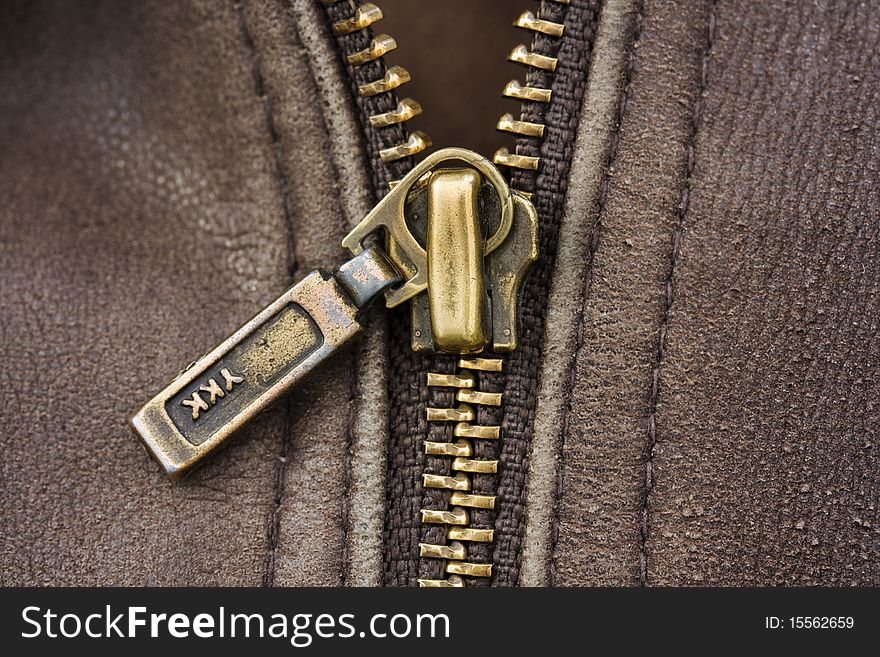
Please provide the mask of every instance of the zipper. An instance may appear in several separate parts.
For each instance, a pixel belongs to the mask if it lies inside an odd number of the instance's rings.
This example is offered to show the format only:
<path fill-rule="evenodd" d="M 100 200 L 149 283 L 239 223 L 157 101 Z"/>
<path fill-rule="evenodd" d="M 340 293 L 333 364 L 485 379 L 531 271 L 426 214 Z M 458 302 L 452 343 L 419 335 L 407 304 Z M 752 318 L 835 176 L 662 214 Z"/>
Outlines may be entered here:
<path fill-rule="evenodd" d="M 493 570 L 491 545 L 495 537 L 495 512 L 498 495 L 499 444 L 502 439 L 504 360 L 498 353 L 478 358 L 461 357 L 454 363 L 444 356 L 419 363 L 419 385 L 428 387 L 424 409 L 425 431 L 420 478 L 424 494 L 418 518 L 423 525 L 417 546 L 419 559 L 429 560 L 419 568 L 419 587 L 459 587 L 490 582 Z M 506 113 L 500 117 L 495 128 L 517 138 L 514 149 L 501 148 L 493 155 L 493 163 L 508 170 L 511 187 L 528 198 L 534 195 L 545 128 L 544 118 L 552 100 L 552 88 L 569 0 L 542 1 L 537 11 L 525 10 L 515 18 L 514 25 L 533 35 L 529 43 L 514 46 L 507 59 L 525 68 L 525 79 L 513 79 L 503 88 L 502 95 L 521 102 L 521 117 Z M 394 39 L 386 34 L 373 35 L 373 28 L 383 15 L 376 3 L 357 3 L 346 0 L 323 0 L 346 60 L 366 117 L 363 126 L 368 133 L 394 125 L 400 130 L 386 138 L 397 145 L 374 148 L 383 163 L 412 156 L 430 148 L 430 139 L 422 132 L 406 132 L 405 122 L 422 111 L 420 105 L 409 97 L 397 102 L 394 96 L 411 76 L 401 67 L 363 69 L 397 47 Z M 364 89 L 375 90 L 377 83 L 389 94 L 382 109 L 365 108 Z M 380 134 L 368 138 L 369 145 L 383 141 Z M 390 78 L 400 83 L 389 89 L 384 82 Z"/>
<path fill-rule="evenodd" d="M 458 359 L 458 371 L 453 375 L 436 372 L 426 372 L 427 386 L 454 391 L 456 406 L 444 408 L 426 407 L 427 422 L 452 423 L 454 442 L 424 441 L 425 454 L 449 459 L 448 474 L 438 475 L 428 466 L 422 476 L 422 487 L 450 490 L 446 509 L 423 508 L 420 512 L 422 523 L 446 525 L 445 541 L 439 543 L 419 542 L 420 558 L 441 560 L 443 576 L 438 578 L 418 578 L 419 587 L 460 587 L 490 583 L 493 573 L 492 552 L 486 546 L 495 540 L 495 511 L 498 494 L 499 442 L 502 438 L 503 400 L 503 381 L 504 359 L 500 357 Z M 539 12 L 523 11 L 513 24 L 534 34 L 531 45 L 519 44 L 511 50 L 507 60 L 525 66 L 525 83 L 513 78 L 503 89 L 503 96 L 521 101 L 520 119 L 507 112 L 499 118 L 495 129 L 517 136 L 514 152 L 502 147 L 493 156 L 493 163 L 510 170 L 511 187 L 528 198 L 532 197 L 540 164 L 540 147 L 546 128 L 543 118 L 552 97 L 552 78 L 558 63 L 558 40 L 564 35 L 564 12 L 569 0 L 543 3 Z M 472 424 L 478 419 L 486 424 Z"/>
<path fill-rule="evenodd" d="M 521 101 L 521 116 L 517 120 L 510 114 L 504 114 L 497 123 L 497 129 L 517 136 L 513 153 L 503 147 L 494 154 L 493 160 L 496 164 L 510 169 L 511 186 L 518 191 L 530 196 L 536 191 L 538 173 L 541 163 L 541 150 L 546 130 L 546 119 L 553 96 L 553 84 L 560 61 L 561 40 L 565 35 L 565 26 L 570 0 L 551 0 L 540 3 L 540 12 L 525 11 L 515 20 L 514 25 L 531 32 L 533 36 L 529 45 L 519 44 L 508 54 L 508 61 L 525 66 L 525 77 L 523 81 L 516 79 L 510 81 L 501 92 L 505 97 Z"/>
<path fill-rule="evenodd" d="M 209 353 L 193 363 L 133 417 L 131 426 L 170 476 L 185 474 L 241 427 L 360 331 L 363 311 L 381 295 L 390 309 L 409 300 L 410 316 L 392 315 L 392 371 L 416 372 L 420 416 L 403 430 L 420 445 L 417 477 L 407 479 L 403 487 L 421 498 L 417 524 L 396 549 L 417 566 L 418 576 L 405 579 L 422 587 L 456 587 L 491 584 L 495 573 L 495 541 L 502 491 L 498 480 L 504 468 L 525 475 L 528 457 L 503 459 L 507 353 L 518 348 L 519 302 L 526 273 L 538 257 L 538 216 L 530 200 L 537 190 L 547 129 L 544 118 L 550 108 L 569 0 L 545 0 L 538 11 L 519 14 L 514 24 L 532 34 L 531 45 L 517 45 L 507 58 L 526 67 L 525 79 L 508 82 L 502 94 L 522 102 L 521 117 L 504 114 L 495 127 L 516 137 L 515 150 L 498 149 L 492 162 L 508 171 L 509 182 L 483 157 L 460 148 L 427 153 L 432 141 L 423 131 L 408 131 L 407 122 L 423 110 L 413 98 L 398 99 L 398 90 L 411 79 L 405 68 L 385 65 L 383 56 L 397 47 L 392 36 L 372 33 L 383 12 L 375 3 L 348 0 L 322 0 L 348 71 L 366 141 L 373 186 L 381 201 L 342 242 L 355 256 L 331 274 L 318 269 L 282 295 Z M 385 234 L 384 248 L 372 236 L 381 229 Z M 428 156 L 415 166 L 412 157 L 424 153 Z M 467 165 L 450 169 L 450 161 Z"/>

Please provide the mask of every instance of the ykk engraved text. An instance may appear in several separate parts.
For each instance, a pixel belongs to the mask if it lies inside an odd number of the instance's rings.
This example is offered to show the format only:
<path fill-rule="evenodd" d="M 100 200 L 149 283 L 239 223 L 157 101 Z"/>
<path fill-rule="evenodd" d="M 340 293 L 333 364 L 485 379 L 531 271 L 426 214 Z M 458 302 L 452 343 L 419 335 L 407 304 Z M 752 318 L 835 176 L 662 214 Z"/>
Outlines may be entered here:
<path fill-rule="evenodd" d="M 244 381 L 243 377 L 235 374 L 228 368 L 222 368 L 219 375 L 224 379 L 225 386 L 221 387 L 217 382 L 215 378 L 211 378 L 206 385 L 201 385 L 197 390 L 192 393 L 191 398 L 186 399 L 181 402 L 184 406 L 190 407 L 193 421 L 198 419 L 201 411 L 208 411 L 210 407 L 216 404 L 218 399 L 225 397 L 226 393 L 233 390 L 234 385 Z M 207 400 L 200 393 L 207 395 Z"/>

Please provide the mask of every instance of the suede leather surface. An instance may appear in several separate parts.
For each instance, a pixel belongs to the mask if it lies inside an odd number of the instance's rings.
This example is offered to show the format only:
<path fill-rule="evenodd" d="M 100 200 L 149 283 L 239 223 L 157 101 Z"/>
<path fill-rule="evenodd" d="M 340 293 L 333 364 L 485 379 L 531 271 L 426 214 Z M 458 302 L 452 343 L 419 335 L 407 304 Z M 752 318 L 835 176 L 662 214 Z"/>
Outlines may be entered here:
<path fill-rule="evenodd" d="M 3 384 L 10 392 L 0 407 L 0 472 L 4 501 L 0 524 L 3 584 L 180 584 L 341 583 L 343 568 L 343 501 L 353 368 L 339 358 L 292 397 L 253 423 L 233 445 L 181 483 L 169 482 L 139 447 L 125 419 L 185 365 L 240 324 L 314 264 L 333 264 L 348 220 L 333 189 L 337 179 L 329 137 L 303 49 L 290 40 L 272 61 L 284 71 L 294 99 L 273 105 L 261 67 L 268 57 L 256 50 L 274 37 L 273 6 L 207 2 L 79 5 L 49 2 L 5 4 L 0 22 L 0 85 L 4 90 L 0 120 L 0 248 Z"/>
<path fill-rule="evenodd" d="M 647 559 L 648 584 L 758 584 L 843 585 L 880 583 L 880 458 L 876 439 L 880 430 L 880 331 L 880 235 L 876 141 L 880 106 L 880 7 L 871 3 L 732 3 L 719 3 L 710 19 L 692 154 L 682 192 L 681 222 L 673 240 L 667 322 L 661 325 L 655 436 L 649 430 Z"/>
<path fill-rule="evenodd" d="M 580 343 L 571 373 L 572 394 L 563 445 L 554 550 L 543 583 L 659 585 L 877 584 L 880 580 L 878 421 L 878 212 L 876 163 L 878 12 L 866 3 L 645 2 L 620 126 L 618 148 L 608 170 L 608 189 L 597 216 L 596 245 L 584 295 Z"/>
<path fill-rule="evenodd" d="M 528 478 L 527 514 L 520 583 L 527 586 L 547 584 L 551 579 L 554 555 L 571 543 L 575 553 L 561 565 L 581 566 L 581 559 L 600 558 L 601 568 L 613 569 L 618 561 L 626 562 L 625 542 L 616 544 L 604 537 L 609 544 L 606 550 L 576 531 L 568 533 L 560 508 L 569 494 L 585 490 L 580 480 L 574 487 L 562 477 L 571 472 L 562 452 L 580 448 L 587 458 L 595 458 L 605 476 L 596 477 L 612 491 L 606 513 L 611 517 L 626 514 L 625 497 L 618 492 L 627 489 L 627 479 L 611 460 L 617 450 L 600 448 L 609 440 L 608 434 L 590 442 L 573 412 L 584 382 L 573 379 L 574 359 L 586 337 L 580 323 L 588 290 L 583 283 L 590 276 L 595 259 L 600 226 L 596 218 L 608 197 L 608 161 L 616 159 L 620 146 L 617 117 L 627 111 L 624 90 L 632 73 L 633 41 L 639 26 L 639 2 L 632 0 L 604 3 L 591 55 L 592 62 L 581 106 L 576 136 L 571 144 L 568 184 L 564 186 L 561 215 L 556 236 L 557 247 L 546 298 L 546 329 L 540 361 Z M 584 529 L 600 536 L 603 528 L 593 522 Z M 617 400 L 603 400 L 603 407 L 611 407 Z"/>
<path fill-rule="evenodd" d="M 365 212 L 394 171 L 374 167 L 378 137 L 364 138 L 359 110 L 320 5 L 309 1 L 193 2 L 5 3 L 0 12 L 0 416 L 0 584 L 315 585 L 409 583 L 416 574 L 421 463 L 388 448 L 389 390 L 419 412 L 428 401 L 416 358 L 388 364 L 383 331 L 346 351 L 184 482 L 170 483 L 139 447 L 125 422 L 134 409 L 198 356 L 314 266 L 340 262 L 339 238 Z M 539 380 L 517 394 L 534 402 L 552 438 L 538 444 L 547 452 L 504 465 L 522 480 L 505 504 L 520 509 L 526 474 L 532 491 L 501 542 L 505 584 L 880 584 L 880 460 L 877 455 L 880 379 L 877 162 L 880 14 L 871 3 L 769 3 L 606 0 L 589 69 L 583 109 L 565 127 L 579 138 L 565 154 L 572 173 L 554 193 L 563 208 L 560 248 L 544 312 L 547 336 L 564 336 L 571 349 L 546 340 L 530 358 L 564 388 Z M 540 548 L 520 576 L 522 534 Z M 386 486 L 385 463 L 412 473 Z M 455 92 L 426 85 L 425 111 L 432 95 Z M 427 435 L 425 424 L 406 420 L 413 432 Z M 534 499 L 550 500 L 542 521 Z M 404 43 L 401 24 L 389 31 Z"/>

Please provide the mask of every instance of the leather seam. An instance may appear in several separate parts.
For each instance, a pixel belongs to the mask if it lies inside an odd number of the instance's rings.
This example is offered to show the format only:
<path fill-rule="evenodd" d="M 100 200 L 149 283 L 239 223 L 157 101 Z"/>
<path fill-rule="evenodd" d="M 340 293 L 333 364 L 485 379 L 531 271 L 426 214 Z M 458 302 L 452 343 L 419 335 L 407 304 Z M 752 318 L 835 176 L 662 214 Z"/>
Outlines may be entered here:
<path fill-rule="evenodd" d="M 553 54 L 561 58 L 580 58 L 580 66 L 560 66 L 556 71 L 551 84 L 555 94 L 542 117 L 531 117 L 547 124 L 547 133 L 538 146 L 542 165 L 534 181 L 529 181 L 519 172 L 511 172 L 512 186 L 534 191 L 533 203 L 539 215 L 539 250 L 544 250 L 522 289 L 522 303 L 527 303 L 531 292 L 543 287 L 548 295 L 553 288 L 553 282 L 558 265 L 559 233 L 564 222 L 569 193 L 567 181 L 571 174 L 573 151 L 563 148 L 563 153 L 554 155 L 553 133 L 570 132 L 572 142 L 576 140 L 583 120 L 585 99 L 589 91 L 594 54 L 602 14 L 610 3 L 605 0 L 583 1 L 569 4 L 560 20 L 567 25 L 578 25 L 577 18 L 589 16 L 584 22 L 582 31 L 574 35 L 569 27 Z M 532 458 L 535 448 L 535 424 L 540 386 L 539 373 L 534 379 L 536 397 L 521 404 L 505 404 L 503 426 L 522 426 L 518 432 L 509 432 L 500 447 L 500 461 L 520 459 L 527 478 L 531 476 Z M 506 481 L 503 467 L 499 479 L 499 490 L 506 486 L 513 489 L 507 502 L 499 493 L 500 502 L 496 517 L 496 534 L 502 534 L 503 522 L 509 517 L 515 518 L 519 507 L 521 532 L 513 535 L 519 540 L 511 546 L 515 556 L 504 583 L 522 582 L 522 574 L 526 527 L 529 523 L 529 483 L 518 486 L 514 482 Z M 505 373 L 504 394 L 509 394 L 528 357 L 522 354 L 530 347 L 525 335 L 517 354 L 512 355 Z M 536 338 L 532 347 L 538 355 L 546 353 L 547 337 L 547 313 L 537 313 L 532 330 Z M 545 526 L 550 535 L 546 545 L 550 550 L 555 542 L 554 531 L 555 503 L 547 503 L 547 509 L 552 506 Z M 527 153 L 531 145 L 529 139 L 517 138 L 517 153 Z M 493 555 L 493 561 L 500 564 L 501 543 L 497 542 Z M 492 586 L 499 586 L 501 568 L 495 567 Z M 542 86 L 544 82 L 534 82 L 527 74 L 526 83 Z M 530 46 L 537 50 L 537 35 Z M 553 452 L 558 460 L 560 455 L 554 446 Z M 547 487 L 557 490 L 558 482 Z M 548 551 L 546 561 L 553 561 Z M 551 577 L 547 563 L 547 579 Z M 572 103 L 565 103 L 570 94 Z M 540 236 L 556 235 L 553 239 Z M 547 166 L 554 161 L 559 166 Z"/>
<path fill-rule="evenodd" d="M 341 522 L 342 544 L 340 586 L 346 586 L 348 570 L 347 565 L 349 557 L 350 505 L 350 498 L 352 487 L 352 456 L 355 440 L 355 424 L 356 420 L 358 369 L 352 368 L 349 378 L 349 401 L 345 432 L 346 440 L 346 448 L 344 454 L 342 491 L 341 502 Z M 304 59 L 309 77 L 317 90 L 318 80 L 311 62 L 311 54 L 308 49 L 304 49 Z M 330 163 L 336 180 L 342 180 L 342 175 L 331 149 Z M 319 112 L 325 133 L 330 139 L 330 126 L 326 117 L 323 103 Z M 291 20 L 291 28 L 299 44 L 303 42 L 296 20 Z M 327 22 L 327 12 L 320 12 L 322 19 Z"/>
<path fill-rule="evenodd" d="M 708 69 L 712 48 L 715 41 L 717 0 L 713 0 L 709 13 L 705 45 L 700 60 L 700 78 L 692 113 L 690 131 L 686 143 L 686 169 L 678 205 L 667 274 L 664 284 L 664 298 L 658 334 L 656 356 L 652 372 L 648 419 L 643 502 L 641 517 L 639 562 L 641 586 L 648 586 L 648 568 L 647 545 L 650 535 L 651 494 L 656 481 L 653 469 L 654 452 L 657 442 L 657 405 L 659 396 L 661 368 L 666 354 L 667 338 L 676 293 L 675 278 L 677 260 L 683 235 L 685 217 L 688 211 L 695 160 L 696 143 L 703 116 L 704 98 L 708 80 Z"/>
<path fill-rule="evenodd" d="M 619 102 L 615 114 L 616 125 L 610 139 L 605 169 L 596 206 L 585 279 L 586 283 L 580 301 L 580 307 L 575 334 L 575 347 L 571 358 L 565 391 L 566 398 L 562 421 L 560 452 L 560 466 L 557 470 L 557 493 L 555 497 L 551 528 L 549 583 L 551 587 L 556 586 L 556 568 L 557 562 L 555 556 L 559 538 L 560 504 L 564 488 L 565 448 L 573 406 L 573 389 L 577 378 L 576 371 L 577 355 L 583 347 L 586 309 L 592 286 L 594 257 L 598 250 L 602 232 L 601 218 L 606 204 L 613 165 L 618 156 L 622 124 L 631 95 L 635 56 L 641 38 L 644 19 L 644 0 L 637 3 L 633 37 L 628 48 L 627 63 L 622 82 Z"/>
<path fill-rule="evenodd" d="M 287 262 L 288 276 L 292 279 L 298 268 L 295 254 L 293 221 L 287 198 L 288 181 L 283 171 L 280 138 L 274 118 L 272 103 L 267 92 L 263 75 L 260 66 L 260 56 L 248 26 L 241 0 L 235 0 L 233 4 L 239 17 L 240 28 L 244 45 L 250 55 L 255 94 L 264 107 L 266 126 L 272 153 L 277 187 L 281 201 L 287 245 Z M 272 504 L 267 525 L 267 551 L 264 567 L 262 584 L 267 587 L 274 586 L 277 568 L 277 550 L 280 539 L 280 523 L 281 509 L 284 496 L 284 481 L 287 458 L 290 451 L 291 435 L 291 403 L 289 399 L 284 405 L 284 419 L 280 450 L 277 459 L 273 489 Z"/>

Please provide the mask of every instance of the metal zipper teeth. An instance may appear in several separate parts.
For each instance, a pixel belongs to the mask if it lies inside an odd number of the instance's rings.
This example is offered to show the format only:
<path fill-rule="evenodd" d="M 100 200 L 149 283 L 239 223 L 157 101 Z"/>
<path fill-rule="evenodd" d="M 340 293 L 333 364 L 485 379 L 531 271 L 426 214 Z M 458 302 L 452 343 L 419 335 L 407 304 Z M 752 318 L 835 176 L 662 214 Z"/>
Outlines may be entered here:
<path fill-rule="evenodd" d="M 397 48 L 396 39 L 386 34 L 373 34 L 373 28 L 384 16 L 380 7 L 371 2 L 357 2 L 353 0 L 322 0 L 330 18 L 333 32 L 341 46 L 355 83 L 359 106 L 367 115 L 368 148 L 381 160 L 387 170 L 374 181 L 379 190 L 405 174 L 410 167 L 409 158 L 428 149 L 432 144 L 430 137 L 421 130 L 408 131 L 405 123 L 422 112 L 421 104 L 409 97 L 397 98 L 399 89 L 411 80 L 409 72 L 401 66 L 385 67 L 383 56 Z"/>
<path fill-rule="evenodd" d="M 545 117 L 552 98 L 552 82 L 558 63 L 558 50 L 565 31 L 564 18 L 571 0 L 546 0 L 540 4 L 538 12 L 525 11 L 516 18 L 513 25 L 529 32 L 533 35 L 529 46 L 520 43 L 508 54 L 508 60 L 526 67 L 525 82 L 515 79 L 507 83 L 502 92 L 504 97 L 522 101 L 522 113 L 518 119 L 509 113 L 502 115 L 495 127 L 500 131 L 514 135 L 518 138 L 513 153 L 506 146 L 497 150 L 493 157 L 494 164 L 510 169 L 511 187 L 530 197 L 535 190 L 537 174 L 541 166 L 540 147 L 545 134 Z"/>
<path fill-rule="evenodd" d="M 477 390 L 479 371 L 498 372 L 503 368 L 503 361 L 498 358 L 461 357 L 458 362 L 459 372 L 455 374 L 427 373 L 427 386 L 454 389 L 457 403 L 455 408 L 426 408 L 427 422 L 453 422 L 455 442 L 440 442 L 426 441 L 423 446 L 427 456 L 449 457 L 451 475 L 424 473 L 422 483 L 425 488 L 445 489 L 451 491 L 447 509 L 421 509 L 422 523 L 447 525 L 445 544 L 419 543 L 419 557 L 443 560 L 443 571 L 447 576 L 442 579 L 418 579 L 419 587 L 464 587 L 468 578 L 489 578 L 492 574 L 492 564 L 475 561 L 469 558 L 468 546 L 473 543 L 490 543 L 494 541 L 494 529 L 473 527 L 471 516 L 473 510 L 495 509 L 496 496 L 473 493 L 473 474 L 496 474 L 499 460 L 475 459 L 475 441 L 498 441 L 501 436 L 501 426 L 473 424 L 477 416 L 475 406 L 501 406 L 502 394 Z"/>
<path fill-rule="evenodd" d="M 502 406 L 502 394 L 474 390 L 477 380 L 475 372 L 484 371 L 501 372 L 504 360 L 497 358 L 461 358 L 457 374 L 428 373 L 427 385 L 456 389 L 455 399 L 460 403 L 456 408 L 427 408 L 428 422 L 454 422 L 455 442 L 425 442 L 426 455 L 449 457 L 452 476 L 423 473 L 423 486 L 427 488 L 443 488 L 451 491 L 447 509 L 421 509 L 422 522 L 448 524 L 445 544 L 419 543 L 420 557 L 443 560 L 444 579 L 418 579 L 420 587 L 464 587 L 471 578 L 491 578 L 493 564 L 476 562 L 469 558 L 468 544 L 494 542 L 494 530 L 472 527 L 471 509 L 495 509 L 497 495 L 472 494 L 472 474 L 493 474 L 497 472 L 499 460 L 474 460 L 474 440 L 501 440 L 501 427 L 472 425 L 476 417 L 474 405 Z M 504 88 L 503 95 L 522 102 L 523 115 L 518 119 L 509 113 L 502 115 L 496 126 L 498 130 L 518 136 L 517 150 L 512 154 L 507 148 L 498 149 L 493 158 L 494 164 L 512 169 L 511 186 L 521 193 L 531 197 L 540 163 L 539 151 L 546 129 L 543 119 L 552 98 L 551 82 L 558 63 L 556 53 L 565 30 L 562 20 L 570 0 L 552 0 L 542 3 L 539 12 L 525 11 L 516 18 L 514 25 L 533 33 L 532 46 L 518 45 L 508 54 L 508 60 L 527 66 L 526 83 L 513 79 Z"/>
<path fill-rule="evenodd" d="M 494 542 L 494 530 L 471 525 L 473 510 L 494 510 L 497 496 L 473 493 L 473 475 L 497 473 L 498 460 L 474 459 L 475 441 L 500 441 L 501 426 L 475 426 L 475 406 L 501 406 L 503 395 L 475 390 L 478 371 L 501 372 L 504 362 L 499 358 L 461 358 L 457 375 L 428 373 L 427 386 L 453 388 L 459 405 L 455 408 L 426 408 L 428 422 L 453 422 L 455 442 L 424 442 L 425 455 L 450 458 L 451 476 L 422 472 L 423 487 L 450 490 L 447 509 L 421 509 L 422 523 L 447 526 L 445 544 L 419 543 L 421 558 L 443 560 L 444 579 L 419 579 L 419 587 L 462 587 L 472 578 L 492 578 L 492 564 L 468 559 L 468 545 Z M 351 0 L 323 0 L 355 82 L 360 106 L 367 115 L 368 148 L 383 162 L 384 174 L 376 177 L 377 187 L 391 186 L 411 167 L 407 159 L 431 147 L 431 140 L 423 131 L 407 131 L 405 122 L 421 113 L 421 104 L 409 97 L 398 100 L 397 90 L 410 81 L 410 73 L 401 66 L 386 67 L 382 58 L 398 46 L 389 34 L 373 35 L 372 27 L 384 17 L 381 9 L 374 3 Z M 530 197 L 540 165 L 539 148 L 545 132 L 543 117 L 552 98 L 551 81 L 558 62 L 555 54 L 565 27 L 560 19 L 570 0 L 544 0 L 537 14 L 529 10 L 519 15 L 513 24 L 534 34 L 530 47 L 517 45 L 507 59 L 527 67 L 525 83 L 513 80 L 506 85 L 502 95 L 522 102 L 522 115 L 518 120 L 510 114 L 503 115 L 495 128 L 518 136 L 515 152 L 502 148 L 492 157 L 496 165 L 511 168 L 511 187 Z M 351 39 L 357 39 L 359 47 L 351 48 Z"/>

